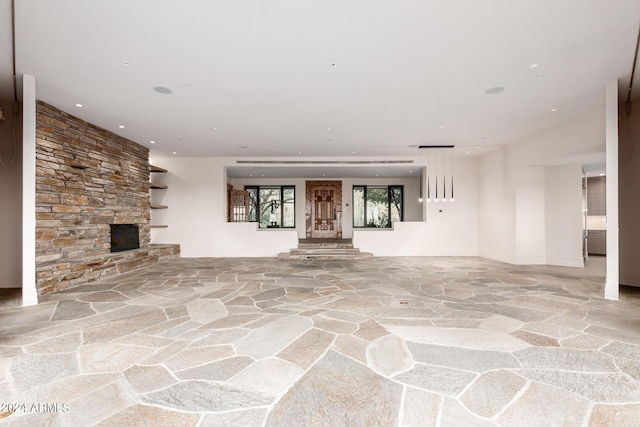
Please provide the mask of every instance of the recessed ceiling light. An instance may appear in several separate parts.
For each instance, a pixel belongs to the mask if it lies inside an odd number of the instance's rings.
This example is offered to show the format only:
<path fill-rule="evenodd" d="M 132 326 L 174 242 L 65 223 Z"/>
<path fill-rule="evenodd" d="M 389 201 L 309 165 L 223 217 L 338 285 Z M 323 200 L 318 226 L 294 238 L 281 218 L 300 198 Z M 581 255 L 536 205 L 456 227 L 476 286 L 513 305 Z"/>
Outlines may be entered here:
<path fill-rule="evenodd" d="M 326 130 L 329 131 L 332 129 L 329 127 L 327 127 Z"/>
<path fill-rule="evenodd" d="M 496 86 L 498 87 L 493 87 L 485 91 L 485 93 L 491 95 L 500 93 L 504 91 L 505 89 L 504 87 Z"/>
<path fill-rule="evenodd" d="M 78 103 L 74 104 L 76 105 L 76 107 L 82 108 L 83 106 L 83 104 Z"/>
<path fill-rule="evenodd" d="M 470 151 L 466 151 L 466 154 L 470 154 Z"/>
<path fill-rule="evenodd" d="M 544 75 L 540 74 L 536 76 L 536 79 L 540 79 L 544 78 Z"/>
<path fill-rule="evenodd" d="M 251 174 L 249 174 L 249 177 L 253 177 L 253 175 Z"/>
<path fill-rule="evenodd" d="M 158 93 L 163 94 L 171 94 L 172 92 L 172 90 L 168 88 L 160 86 L 155 86 L 157 87 L 153 87 L 153 90 Z"/>
<path fill-rule="evenodd" d="M 260 176 L 264 177 L 266 175 L 263 174 Z"/>
<path fill-rule="evenodd" d="M 217 129 L 217 127 L 213 127 L 213 130 L 216 131 Z"/>
<path fill-rule="evenodd" d="M 540 64 L 537 62 L 533 62 L 529 64 L 529 68 L 537 68 Z"/>
<path fill-rule="evenodd" d="M 444 129 L 446 127 L 444 126 L 440 126 L 440 129 Z"/>
<path fill-rule="evenodd" d="M 151 144 L 155 144 L 155 141 L 151 140 L 150 142 Z"/>
<path fill-rule="evenodd" d="M 379 177 L 379 174 L 376 174 L 376 177 Z"/>
<path fill-rule="evenodd" d="M 605 173 L 600 173 L 599 176 L 605 176 Z"/>
<path fill-rule="evenodd" d="M 480 146 L 476 146 L 477 149 L 480 149 L 482 147 Z"/>
<path fill-rule="evenodd" d="M 354 155 L 356 154 L 354 150 L 351 154 Z"/>
<path fill-rule="evenodd" d="M 123 66 L 128 67 L 129 65 L 129 63 L 127 62 L 123 62 Z"/>
<path fill-rule="evenodd" d="M 298 155 L 302 155 L 302 152 L 298 152 Z"/>
<path fill-rule="evenodd" d="M 119 125 L 120 130 L 121 129 L 124 129 L 126 127 L 123 125 Z"/>
<path fill-rule="evenodd" d="M 321 175 L 324 177 L 326 177 L 326 174 Z"/>
<path fill-rule="evenodd" d="M 171 153 L 174 155 L 176 155 L 178 153 L 174 151 L 174 152 Z"/>
<path fill-rule="evenodd" d="M 410 169 L 409 173 L 413 173 L 412 169 L 411 171 Z"/>
<path fill-rule="evenodd" d="M 554 112 L 558 111 L 557 110 L 556 108 L 553 108 L 549 111 Z"/>

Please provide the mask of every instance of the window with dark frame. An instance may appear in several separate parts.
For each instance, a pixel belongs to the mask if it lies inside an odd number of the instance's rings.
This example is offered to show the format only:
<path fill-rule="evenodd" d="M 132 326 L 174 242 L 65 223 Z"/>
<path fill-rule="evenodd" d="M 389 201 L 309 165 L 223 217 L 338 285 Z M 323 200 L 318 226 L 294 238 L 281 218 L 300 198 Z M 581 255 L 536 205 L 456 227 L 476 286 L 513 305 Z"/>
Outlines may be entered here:
<path fill-rule="evenodd" d="M 249 222 L 258 222 L 260 228 L 295 228 L 295 186 L 245 186 L 245 191 L 249 191 Z"/>
<path fill-rule="evenodd" d="M 390 228 L 393 222 L 399 221 L 403 221 L 403 186 L 399 185 L 353 185 L 353 228 Z"/>

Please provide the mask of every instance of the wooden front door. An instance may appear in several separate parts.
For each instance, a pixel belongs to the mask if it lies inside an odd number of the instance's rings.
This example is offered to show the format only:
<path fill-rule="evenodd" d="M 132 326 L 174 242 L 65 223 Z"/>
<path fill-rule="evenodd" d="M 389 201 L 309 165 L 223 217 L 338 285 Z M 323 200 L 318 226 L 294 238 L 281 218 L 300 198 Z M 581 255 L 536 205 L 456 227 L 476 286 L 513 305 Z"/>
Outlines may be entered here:
<path fill-rule="evenodd" d="M 342 229 L 341 225 L 342 215 L 342 181 L 307 181 L 306 190 L 307 195 L 306 199 L 307 229 L 307 238 L 342 238 Z"/>

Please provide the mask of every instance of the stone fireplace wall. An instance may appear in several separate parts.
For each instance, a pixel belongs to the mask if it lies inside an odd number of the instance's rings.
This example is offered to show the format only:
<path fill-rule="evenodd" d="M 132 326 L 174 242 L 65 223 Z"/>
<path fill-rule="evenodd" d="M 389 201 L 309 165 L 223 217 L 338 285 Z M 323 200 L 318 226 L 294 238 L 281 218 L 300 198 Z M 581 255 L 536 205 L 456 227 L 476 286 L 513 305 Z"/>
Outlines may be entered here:
<path fill-rule="evenodd" d="M 110 224 L 140 224 L 140 247 L 149 250 L 150 238 L 149 220 L 150 213 L 148 149 L 131 141 L 79 119 L 41 101 L 37 105 L 36 144 L 36 255 L 37 286 L 40 293 L 49 293 L 91 280 L 122 272 L 122 261 L 141 266 L 149 262 L 140 259 L 145 253 L 127 256 L 124 252 L 114 255 L 110 253 Z"/>

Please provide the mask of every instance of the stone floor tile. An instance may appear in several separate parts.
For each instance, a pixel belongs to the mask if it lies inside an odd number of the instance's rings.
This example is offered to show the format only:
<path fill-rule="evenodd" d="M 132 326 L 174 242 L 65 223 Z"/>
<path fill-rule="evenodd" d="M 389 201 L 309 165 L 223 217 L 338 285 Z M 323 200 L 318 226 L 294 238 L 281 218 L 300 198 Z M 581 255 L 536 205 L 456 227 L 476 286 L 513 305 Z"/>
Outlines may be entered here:
<path fill-rule="evenodd" d="M 504 369 L 521 367 L 517 359 L 511 354 L 507 352 L 482 350 L 436 345 L 408 342 L 408 348 L 415 360 L 421 363 L 439 366 L 480 373 L 486 371 L 496 369 Z"/>
<path fill-rule="evenodd" d="M 208 332 L 208 334 L 194 340 L 190 346 L 191 347 L 214 346 L 212 345 L 230 344 L 249 334 L 250 329 L 234 328 L 232 329 L 223 329 L 218 331 L 204 330 Z"/>
<path fill-rule="evenodd" d="M 517 394 L 526 384 L 526 380 L 508 371 L 500 370 L 485 373 L 478 377 L 463 394 L 460 399 L 463 404 L 473 413 L 485 418 L 491 418 L 503 409 Z"/>
<path fill-rule="evenodd" d="M 122 378 L 122 374 L 111 372 L 110 373 L 84 374 L 64 378 L 36 388 L 22 394 L 21 398 L 31 402 L 60 402 L 67 403 L 73 400 L 90 393 L 108 384 L 116 382 Z"/>
<path fill-rule="evenodd" d="M 627 331 L 622 331 L 593 325 L 586 328 L 583 332 L 599 337 L 607 339 L 621 341 L 638 345 L 640 345 L 640 333 L 636 333 Z"/>
<path fill-rule="evenodd" d="M 264 317 L 264 314 L 250 313 L 252 314 L 246 314 L 230 315 L 220 319 L 213 321 L 202 326 L 203 328 L 210 329 L 217 329 L 234 328 L 245 325 L 260 318 Z"/>
<path fill-rule="evenodd" d="M 89 316 L 96 314 L 96 312 L 92 307 L 90 303 L 73 300 L 59 301 L 51 320 L 66 320 L 83 318 Z"/>
<path fill-rule="evenodd" d="M 354 323 L 347 322 L 331 319 L 326 318 L 321 315 L 317 315 L 312 318 L 314 328 L 324 330 L 332 333 L 339 334 L 349 334 L 354 332 L 358 329 L 358 325 Z"/>
<path fill-rule="evenodd" d="M 594 406 L 589 419 L 589 427 L 632 427 L 640 425 L 640 404 L 636 403 L 635 404 L 619 405 L 596 405 Z"/>
<path fill-rule="evenodd" d="M 220 345 L 218 346 L 201 347 L 191 348 L 187 348 L 181 351 L 163 363 L 169 368 L 174 371 L 184 370 L 192 367 L 199 366 L 212 361 L 234 356 L 235 353 L 232 345 Z"/>
<path fill-rule="evenodd" d="M 371 341 L 378 338 L 383 336 L 389 334 L 389 331 L 383 326 L 374 320 L 370 319 L 366 321 L 359 324 L 358 329 L 354 334 L 356 336 L 364 339 L 368 341 Z"/>
<path fill-rule="evenodd" d="M 367 348 L 366 353 L 367 362 L 370 368 L 379 374 L 387 377 L 391 377 L 397 374 L 411 369 L 414 365 L 414 361 L 405 341 L 394 335 L 386 335 L 371 342 Z"/>
<path fill-rule="evenodd" d="M 625 343 L 618 342 L 614 342 L 601 349 L 602 352 L 612 355 L 616 357 L 620 357 L 638 361 L 640 360 L 640 345 L 629 344 Z"/>
<path fill-rule="evenodd" d="M 65 420 L 63 425 L 90 425 L 101 421 L 137 403 L 137 398 L 124 379 L 107 385 L 69 402 L 69 412 L 63 415 L 69 415 L 69 420 Z"/>
<path fill-rule="evenodd" d="M 256 359 L 260 359 L 273 356 L 283 349 L 296 338 L 303 334 L 313 326 L 313 321 L 307 317 L 289 316 L 279 319 L 253 330 L 250 334 L 233 343 L 238 355 L 245 355 Z"/>
<path fill-rule="evenodd" d="M 313 328 L 305 333 L 276 355 L 280 358 L 293 363 L 306 370 L 312 364 L 321 356 L 334 341 L 335 335 L 319 329 Z"/>
<path fill-rule="evenodd" d="M 273 403 L 273 398 L 264 394 L 250 391 L 222 383 L 199 381 L 183 381 L 164 389 L 141 396 L 143 401 L 150 404 L 184 411 L 197 412 L 208 412 L 229 411 L 244 408 L 260 407 Z"/>
<path fill-rule="evenodd" d="M 84 295 L 79 297 L 78 300 L 84 302 L 111 302 L 126 301 L 130 299 L 125 296 L 120 292 L 109 290 L 104 290 L 106 291 L 97 292 Z"/>
<path fill-rule="evenodd" d="M 158 365 L 148 366 L 136 365 L 129 368 L 123 372 L 126 379 L 136 392 L 140 393 L 144 393 L 160 389 L 176 383 L 178 381 L 162 366 Z"/>
<path fill-rule="evenodd" d="M 436 426 L 438 418 L 442 398 L 440 395 L 411 387 L 405 387 L 403 398 L 400 421 L 399 425 L 403 427 Z"/>
<path fill-rule="evenodd" d="M 518 330 L 511 333 L 510 335 L 534 346 L 547 347 L 559 347 L 560 345 L 556 339 L 542 335 L 522 330 Z"/>
<path fill-rule="evenodd" d="M 228 381 L 227 383 L 238 387 L 244 390 L 249 390 L 276 397 L 284 394 L 296 381 L 304 372 L 299 366 L 288 362 L 278 358 L 268 358 L 256 362 L 252 364 Z"/>
<path fill-rule="evenodd" d="M 77 354 L 73 353 L 43 354 L 21 354 L 14 357 L 11 365 L 10 372 L 13 382 L 14 387 L 17 391 L 21 392 L 45 385 L 62 378 L 80 374 Z"/>
<path fill-rule="evenodd" d="M 625 374 L 613 373 L 573 372 L 568 371 L 550 370 L 521 370 L 516 372 L 524 377 L 560 388 L 575 393 L 595 402 L 608 403 L 623 403 L 640 401 L 640 382 L 634 380 Z"/>
<path fill-rule="evenodd" d="M 640 360 L 636 359 L 637 360 L 633 360 L 622 358 L 616 358 L 615 361 L 616 365 L 620 370 L 636 380 L 640 382 Z"/>
<path fill-rule="evenodd" d="M 524 325 L 524 322 L 513 318 L 504 316 L 497 314 L 492 314 L 491 316 L 481 322 L 480 328 L 491 331 L 503 333 L 510 333 L 519 329 Z"/>
<path fill-rule="evenodd" d="M 187 303 L 186 308 L 191 319 L 204 324 L 209 323 L 221 318 L 225 317 L 228 313 L 223 303 L 219 301 L 211 301 L 204 299 L 197 299 Z"/>
<path fill-rule="evenodd" d="M 125 370 L 132 366 L 138 361 L 153 352 L 152 348 L 110 343 L 106 345 L 94 344 L 82 346 L 79 351 L 80 366 L 83 373 L 116 372 L 120 372 Z"/>
<path fill-rule="evenodd" d="M 387 323 L 386 328 L 392 333 L 399 336 L 405 340 L 420 343 L 428 343 L 436 345 L 458 347 L 472 348 L 483 350 L 513 351 L 530 347 L 530 345 L 509 335 L 490 331 L 483 330 L 439 328 L 429 328 L 413 326 L 408 326 L 388 325 Z"/>
<path fill-rule="evenodd" d="M 450 397 L 444 397 L 439 422 L 437 425 L 440 427 L 458 427 L 462 426 L 469 427 L 494 427 L 498 425 L 493 422 L 473 414 L 458 401 Z M 527 424 L 523 424 L 524 427 Z"/>
<path fill-rule="evenodd" d="M 613 358 L 609 356 L 596 351 L 588 350 L 579 350 L 563 348 L 536 347 L 526 349 L 514 352 L 513 354 L 524 368 L 547 369 L 561 369 L 574 371 L 597 372 L 615 372 L 616 368 L 613 362 Z"/>
<path fill-rule="evenodd" d="M 262 427 L 267 412 L 267 408 L 260 408 L 256 409 L 251 409 L 212 414 L 207 414 L 199 425 L 199 427 L 236 427 L 240 426 L 247 427 Z"/>
<path fill-rule="evenodd" d="M 502 413 L 498 416 L 497 421 L 504 426 L 516 425 L 539 426 L 544 427 L 557 425 L 568 426 L 582 426 L 586 422 L 590 407 L 588 401 L 574 394 L 543 384 L 532 382 L 521 396 Z"/>
<path fill-rule="evenodd" d="M 175 372 L 175 375 L 179 378 L 185 380 L 191 379 L 196 380 L 200 379 L 210 381 L 225 381 L 231 378 L 252 364 L 254 360 L 245 356 L 234 356 L 191 368 Z"/>
<path fill-rule="evenodd" d="M 341 354 L 352 358 L 365 364 L 367 363 L 366 356 L 366 350 L 370 342 L 364 340 L 361 338 L 351 335 L 338 335 L 335 340 L 331 348 Z"/>
<path fill-rule="evenodd" d="M 416 363 L 412 369 L 394 376 L 393 379 L 402 383 L 433 392 L 451 396 L 456 396 L 470 384 L 475 379 L 477 375 L 469 372 L 434 366 Z"/>
<path fill-rule="evenodd" d="M 190 414 L 173 411 L 161 408 L 143 405 L 135 405 L 121 411 L 101 422 L 98 426 L 108 427 L 113 426 L 142 427 L 150 426 L 159 427 L 190 426 L 194 426 L 198 423 L 200 416 L 196 414 Z"/>
<path fill-rule="evenodd" d="M 268 417 L 266 425 L 308 425 L 312 424 L 329 426 L 344 425 L 362 426 L 369 425 L 398 425 L 402 387 L 398 384 L 377 375 L 364 366 L 333 351 L 329 351 L 323 358 L 314 365 L 310 369 L 275 405 Z"/>
<path fill-rule="evenodd" d="M 140 361 L 141 364 L 149 365 L 153 365 L 163 363 L 167 360 L 173 357 L 188 346 L 190 342 L 180 341 L 176 341 L 169 345 L 161 348 L 157 350 L 153 353 Z"/>

